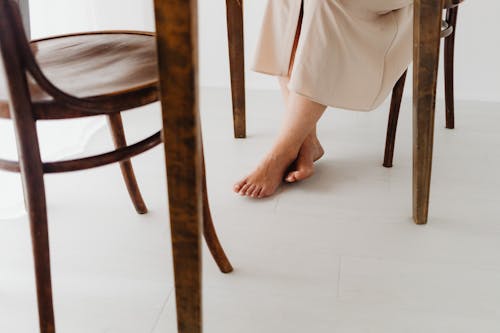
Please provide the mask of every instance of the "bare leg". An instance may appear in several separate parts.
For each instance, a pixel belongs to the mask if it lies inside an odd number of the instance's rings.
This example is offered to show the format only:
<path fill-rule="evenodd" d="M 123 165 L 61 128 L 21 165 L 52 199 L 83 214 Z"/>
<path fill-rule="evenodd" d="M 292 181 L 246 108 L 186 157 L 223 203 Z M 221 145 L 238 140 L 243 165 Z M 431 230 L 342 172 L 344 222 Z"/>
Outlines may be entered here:
<path fill-rule="evenodd" d="M 293 66 L 301 29 L 302 17 L 301 11 L 290 62 L 288 76 L 279 79 L 287 111 L 284 124 L 274 146 L 257 168 L 249 175 L 234 185 L 234 191 L 239 194 L 258 198 L 268 197 L 274 193 L 285 177 L 288 182 L 292 182 L 304 179 L 312 175 L 314 169 L 313 162 L 323 156 L 323 150 L 316 135 L 316 125 L 325 110 L 326 106 L 319 104 L 288 90 L 287 85 Z"/>
<path fill-rule="evenodd" d="M 314 171 L 314 163 L 324 155 L 324 150 L 317 136 L 316 124 L 313 129 L 306 138 L 301 147 L 297 159 L 291 166 L 288 173 L 284 179 L 288 182 L 294 182 L 306 179 L 313 175 Z M 288 98 L 290 93 L 287 87 L 289 81 L 289 77 L 280 77 L 279 80 L 280 85 L 285 104 L 288 108 Z"/>
<path fill-rule="evenodd" d="M 319 140 L 316 135 L 316 130 L 314 129 L 306 138 L 299 151 L 297 158 L 288 170 L 288 174 L 285 176 L 285 180 L 290 183 L 299 181 L 304 180 L 312 176 L 314 172 L 314 163 L 318 160 L 324 155 L 324 151 Z"/>
<path fill-rule="evenodd" d="M 299 151 L 297 158 L 292 165 L 291 165 L 285 178 L 286 182 L 294 182 L 306 179 L 314 174 L 314 162 L 321 158 L 324 153 L 324 151 L 317 136 L 316 125 L 315 125 L 304 141 Z M 286 108 L 288 109 L 289 107 L 288 103 L 290 92 L 287 87 L 292 71 L 294 65 L 296 52 L 300 37 L 302 25 L 303 11 L 302 7 L 292 49 L 289 68 L 287 76 L 279 77 L 279 82 Z"/>
<path fill-rule="evenodd" d="M 242 195 L 260 198 L 266 197 L 273 194 L 281 183 L 289 166 L 296 160 L 303 144 L 311 133 L 313 132 L 317 122 L 325 111 L 326 106 L 319 104 L 308 99 L 293 92 L 289 92 L 287 111 L 283 126 L 273 147 L 258 167 L 249 175 L 234 185 L 234 191 Z"/>

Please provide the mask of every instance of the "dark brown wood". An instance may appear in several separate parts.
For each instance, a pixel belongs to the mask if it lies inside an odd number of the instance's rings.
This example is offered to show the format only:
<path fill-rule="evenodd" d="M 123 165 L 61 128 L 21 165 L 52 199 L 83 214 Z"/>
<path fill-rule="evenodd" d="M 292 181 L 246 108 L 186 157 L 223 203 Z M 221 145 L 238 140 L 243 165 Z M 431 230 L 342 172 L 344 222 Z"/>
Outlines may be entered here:
<path fill-rule="evenodd" d="M 198 102 L 198 72 L 197 0 L 155 0 L 155 9 L 161 97 L 163 116 L 163 129 L 169 198 L 176 297 L 178 333 L 202 333 L 202 278 L 200 237 L 201 237 L 203 209 L 202 204 L 202 157 Z"/>
<path fill-rule="evenodd" d="M 455 36 L 457 24 L 458 6 L 446 10 L 446 21 L 453 29 L 450 35 L 445 39 L 444 46 L 444 61 L 445 83 L 446 119 L 446 128 L 451 129 L 455 128 L 454 103 L 454 60 L 455 40 Z"/>
<path fill-rule="evenodd" d="M 436 86 L 438 67 L 440 42 L 441 13 L 445 0 L 415 0 L 414 5 L 414 52 L 413 119 L 413 217 L 416 224 L 427 224 L 428 215 L 432 161 Z"/>
<path fill-rule="evenodd" d="M 48 227 L 45 192 L 43 173 L 35 123 L 34 119 L 30 117 L 29 113 L 26 113 L 26 118 L 22 120 L 21 116 L 13 117 L 17 133 L 24 133 L 21 135 L 17 134 L 18 146 L 18 153 L 23 156 L 20 165 L 23 183 L 26 208 L 28 212 L 29 216 L 36 280 L 37 300 L 39 312 L 39 318 L 40 332 L 47 333 L 55 332 L 55 322 L 53 309 L 50 256 Z"/>
<path fill-rule="evenodd" d="M 31 36 L 31 30 L 29 6 L 29 1 L 27 0 L 16 0 L 16 1 L 19 5 L 22 19 L 24 28 L 27 36 Z"/>
<path fill-rule="evenodd" d="M 121 161 L 123 174 L 138 213 L 147 212 L 133 173 L 130 158 L 154 147 L 162 142 L 161 131 L 133 145 L 127 145 L 120 112 L 156 101 L 159 97 L 156 44 L 163 48 L 159 58 L 162 71 L 163 97 L 167 90 L 173 97 L 163 101 L 164 110 L 174 111 L 172 118 L 170 113 L 164 112 L 164 130 L 169 141 L 166 150 L 172 222 L 172 234 L 180 310 L 179 317 L 181 332 L 196 332 L 201 324 L 201 276 L 199 240 L 202 213 L 201 157 L 200 150 L 199 117 L 197 108 L 196 53 L 196 1 L 189 4 L 172 1 L 168 7 L 164 2 L 157 4 L 158 25 L 160 33 L 158 40 L 150 33 L 123 31 L 85 33 L 53 37 L 29 43 L 23 31 L 19 9 L 14 0 L 0 0 L 0 48 L 5 77 L 0 77 L 0 82 L 7 82 L 0 87 L 0 117 L 12 118 L 14 122 L 20 162 L 0 160 L 0 169 L 21 172 L 24 187 L 25 199 L 30 219 L 35 267 L 40 329 L 41 333 L 55 332 L 51 287 L 49 246 L 43 173 L 48 173 L 80 170 Z M 108 115 L 116 150 L 104 154 L 72 160 L 42 163 L 40 156 L 35 123 L 39 119 L 63 119 L 95 115 Z M 206 233 L 207 242 L 221 270 L 228 273 L 232 268 L 219 242 L 213 226 L 207 201 L 205 201 Z M 178 26 L 171 21 L 163 28 L 166 16 L 182 23 Z M 170 8 L 178 8 L 171 13 Z M 183 11 L 192 9 L 193 13 Z"/>
<path fill-rule="evenodd" d="M 226 0 L 228 37 L 229 47 L 230 68 L 232 93 L 234 134 L 235 138 L 246 138 L 246 133 L 245 97 L 245 82 L 244 59 L 244 30 L 243 7 L 243 0 Z"/>
<path fill-rule="evenodd" d="M 0 170 L 19 173 L 20 172 L 20 168 L 19 163 L 20 162 L 1 159 L 0 160 Z"/>
<path fill-rule="evenodd" d="M 120 148 L 110 152 L 98 155 L 72 160 L 53 162 L 47 162 L 43 163 L 44 173 L 55 173 L 68 172 L 93 168 L 127 160 L 131 158 L 147 151 L 153 148 L 162 142 L 161 133 L 158 132 L 143 140 L 128 146 Z"/>
<path fill-rule="evenodd" d="M 446 9 L 455 7 L 459 5 L 465 1 L 463 0 L 444 0 L 444 8 Z"/>
<path fill-rule="evenodd" d="M 402 98 L 404 90 L 407 73 L 407 69 L 397 82 L 393 89 L 391 101 L 387 131 L 385 150 L 383 166 L 389 168 L 393 166 L 393 159 L 397 127 Z"/>
<path fill-rule="evenodd" d="M 132 166 L 131 160 L 129 159 L 120 162 L 120 168 L 129 194 L 137 213 L 142 214 L 147 213 L 147 208 L 142 197 Z M 115 114 L 108 115 L 108 121 L 112 136 L 115 148 L 123 148 L 127 146 L 127 144 L 121 115 L 119 113 Z"/>
<path fill-rule="evenodd" d="M 454 43 L 458 8 L 457 6 L 464 0 L 450 0 L 447 4 L 448 7 L 446 15 L 446 20 L 442 22 L 441 37 L 445 39 L 445 54 L 444 58 L 445 70 L 445 89 L 446 111 L 446 128 L 454 128 Z M 388 133 L 386 143 L 384 159 L 384 166 L 388 167 L 392 167 L 394 147 L 395 145 L 395 136 L 400 106 L 400 104 L 394 105 L 401 102 L 401 97 L 397 96 L 401 82 L 398 81 L 393 90 L 387 133 Z"/>
<path fill-rule="evenodd" d="M 443 20 L 442 22 L 441 29 L 441 35 L 440 33 L 441 38 L 446 38 L 450 36 L 453 32 L 453 26 L 449 25 L 447 21 Z"/>
<path fill-rule="evenodd" d="M 20 166 L 23 183 L 26 208 L 29 215 L 32 245 L 36 280 L 37 300 L 39 312 L 39 319 L 40 331 L 44 333 L 55 332 L 55 322 L 53 308 L 51 276 L 50 259 L 49 236 L 48 232 L 45 190 L 38 143 L 35 122 L 33 118 L 29 119 L 29 113 L 26 113 L 26 119 L 22 119 L 20 115 L 14 118 L 15 127 L 18 133 L 24 133 L 21 135 L 17 135 L 19 155 L 23 155 Z"/>
<path fill-rule="evenodd" d="M 50 256 L 43 172 L 35 122 L 31 110 L 30 95 L 22 62 L 17 45 L 16 34 L 13 28 L 14 24 L 21 24 L 18 8 L 12 0 L 0 0 L 0 49 L 6 75 L 9 80 L 9 101 L 11 109 L 15 110 L 13 114 L 13 121 L 16 135 L 18 154 L 21 158 L 20 166 L 26 206 L 29 216 L 36 282 L 37 300 L 39 312 L 39 325 L 41 333 L 55 333 L 55 324 L 53 308 L 50 266 Z"/>
<path fill-rule="evenodd" d="M 77 159 L 53 162 L 43 162 L 43 169 L 44 173 L 55 173 L 68 172 L 89 169 L 113 163 L 124 161 L 151 149 L 162 142 L 161 134 L 158 132 L 149 137 L 134 144 L 114 150 L 110 152 L 98 155 Z M 0 169 L 7 171 L 16 172 L 20 171 L 19 163 L 14 161 L 0 160 Z"/>
<path fill-rule="evenodd" d="M 114 113 L 138 107 L 158 100 L 156 56 L 155 37 L 150 33 L 128 31 L 122 32 L 110 31 L 65 35 L 38 40 L 31 42 L 31 48 L 36 47 L 34 58 L 30 49 L 24 50 L 28 65 L 31 64 L 30 71 L 37 80 L 30 80 L 30 89 L 36 119 L 64 119 L 84 116 Z M 8 117 L 6 89 L 0 82 L 0 117 Z M 79 79 L 75 80 L 76 75 Z"/>
<path fill-rule="evenodd" d="M 202 156 L 202 179 L 203 213 L 203 230 L 205 239 L 209 249 L 219 268 L 223 273 L 229 273 L 233 271 L 233 268 L 226 255 L 221 245 L 216 232 L 213 222 L 209 204 L 207 186 L 206 179 L 205 164 L 203 154 Z"/>

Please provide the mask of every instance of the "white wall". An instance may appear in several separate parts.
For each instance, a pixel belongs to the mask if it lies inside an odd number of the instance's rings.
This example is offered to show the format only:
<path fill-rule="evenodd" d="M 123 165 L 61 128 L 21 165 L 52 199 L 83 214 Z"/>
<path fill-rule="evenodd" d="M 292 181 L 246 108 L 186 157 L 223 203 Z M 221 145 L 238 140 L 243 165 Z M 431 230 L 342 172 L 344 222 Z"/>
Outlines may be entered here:
<path fill-rule="evenodd" d="M 479 1 L 468 0 L 462 5 L 459 15 L 459 28 L 457 32 L 456 49 L 456 99 L 468 99 L 500 102 L 500 38 L 496 35 L 500 30 L 500 21 L 497 17 L 500 10 L 500 1 L 492 0 L 483 0 Z M 201 81 L 203 85 L 212 86 L 220 86 L 227 85 L 228 79 L 226 48 L 224 1 L 200 0 L 201 46 Z M 258 36 L 262 15 L 266 1 L 262 0 L 245 1 L 245 26 L 247 69 L 252 59 L 254 49 Z M 247 77 L 248 88 L 263 89 L 277 89 L 276 82 L 263 75 L 248 72 Z M 442 96 L 442 82 L 440 82 L 439 95 Z M 411 84 L 405 92 L 411 94 Z"/>
<path fill-rule="evenodd" d="M 500 31 L 500 20 L 497 20 L 497 14 L 500 10 L 500 2 L 495 0 L 476 1 L 468 0 L 462 5 L 459 17 L 459 27 L 456 44 L 456 93 L 458 99 L 469 99 L 493 101 L 500 101 L 500 61 L 500 39 L 494 33 Z M 33 28 L 34 35 L 93 29 L 121 28 L 154 30 L 152 0 L 31 0 Z M 203 86 L 228 86 L 229 82 L 227 46 L 227 35 L 225 23 L 225 0 L 199 0 L 200 36 L 200 81 Z M 266 0 L 245 0 L 246 68 L 250 66 L 259 31 Z M 274 79 L 247 70 L 247 85 L 249 89 L 278 89 Z M 442 83 L 438 94 L 442 95 Z M 407 89 L 407 94 L 412 91 Z"/>
<path fill-rule="evenodd" d="M 489 101 L 500 102 L 500 61 L 500 39 L 497 34 L 500 30 L 500 21 L 497 16 L 500 11 L 500 2 L 496 0 L 466 0 L 460 8 L 456 41 L 456 66 L 455 70 L 456 76 L 455 80 L 456 98 L 459 99 Z M 439 82 L 439 96 L 443 96 L 443 82 Z M 407 94 L 412 92 L 408 89 Z"/>

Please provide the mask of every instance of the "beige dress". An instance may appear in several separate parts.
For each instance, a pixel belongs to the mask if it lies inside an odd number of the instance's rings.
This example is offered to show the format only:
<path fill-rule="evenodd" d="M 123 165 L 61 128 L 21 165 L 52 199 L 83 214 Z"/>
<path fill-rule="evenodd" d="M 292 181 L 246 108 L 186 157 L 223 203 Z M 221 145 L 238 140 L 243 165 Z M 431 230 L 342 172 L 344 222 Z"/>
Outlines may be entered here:
<path fill-rule="evenodd" d="M 278 76 L 286 76 L 289 70 L 290 60 L 302 6 L 303 4 L 303 20 L 288 88 L 293 91 L 321 104 L 339 108 L 366 111 L 374 109 L 386 99 L 395 83 L 411 62 L 412 50 L 413 0 L 268 0 L 262 29 L 252 69 L 255 71 Z"/>

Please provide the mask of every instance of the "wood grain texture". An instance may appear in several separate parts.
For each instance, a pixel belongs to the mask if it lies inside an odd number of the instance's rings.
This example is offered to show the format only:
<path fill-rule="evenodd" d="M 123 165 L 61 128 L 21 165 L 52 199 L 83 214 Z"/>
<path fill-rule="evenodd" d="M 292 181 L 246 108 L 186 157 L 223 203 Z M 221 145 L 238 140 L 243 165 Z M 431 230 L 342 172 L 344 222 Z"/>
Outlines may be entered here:
<path fill-rule="evenodd" d="M 30 79 L 29 84 L 36 119 L 61 119 L 118 112 L 141 106 L 158 100 L 158 79 L 156 59 L 156 47 L 154 35 L 150 33 L 129 31 L 110 31 L 65 35 L 38 40 L 30 42 L 31 50 L 34 50 L 35 69 L 60 90 L 74 98 L 93 102 L 93 112 L 76 107 L 60 99 L 59 91 L 54 91 L 52 95 L 42 81 Z M 10 118 L 8 108 L 5 81 L 0 79 L 0 117 Z"/>
<path fill-rule="evenodd" d="M 393 166 L 393 160 L 397 127 L 401 105 L 402 98 L 404 90 L 407 73 L 407 69 L 397 82 L 393 89 L 390 108 L 387 130 L 384 158 L 383 166 L 389 168 Z"/>
<path fill-rule="evenodd" d="M 98 155 L 75 159 L 51 162 L 43 162 L 43 169 L 44 173 L 56 173 L 76 171 L 98 167 L 113 163 L 124 161 L 149 150 L 153 148 L 162 142 L 161 133 L 158 132 L 136 143 L 105 153 Z M 19 163 L 15 161 L 0 160 L 0 169 L 12 172 L 20 172 Z"/>
<path fill-rule="evenodd" d="M 428 219 L 430 188 L 432 166 L 435 102 L 440 43 L 441 16 L 444 0 L 414 0 L 414 63 L 413 104 L 413 217 L 416 224 L 426 224 Z"/>
<path fill-rule="evenodd" d="M 235 138 L 246 138 L 245 83 L 244 52 L 244 30 L 243 7 L 243 0 L 226 0 L 228 37 L 229 49 L 230 69 L 232 93 L 234 134 Z"/>
<path fill-rule="evenodd" d="M 442 22 L 441 36 L 445 41 L 444 62 L 445 84 L 446 116 L 446 127 L 450 129 L 454 128 L 454 52 L 454 48 L 455 34 L 457 23 L 458 4 L 462 3 L 464 0 L 456 0 L 448 4 L 449 8 L 446 11 L 446 20 Z M 384 159 L 384 167 L 392 167 L 393 163 L 393 155 L 394 151 L 398 118 L 400 107 L 402 90 L 401 89 L 401 84 L 405 87 L 400 78 L 393 89 L 388 125 Z"/>
<path fill-rule="evenodd" d="M 201 253 L 200 242 L 203 209 L 202 200 L 202 157 L 198 102 L 198 76 L 197 0 L 155 0 L 155 9 L 161 97 L 163 116 L 163 129 L 170 211 L 176 297 L 178 333 L 202 333 Z"/>
<path fill-rule="evenodd" d="M 125 31 L 83 33 L 46 38 L 29 44 L 23 29 L 19 9 L 14 0 L 0 0 L 0 47 L 3 72 L 0 77 L 3 81 L 4 107 L 0 114 L 14 121 L 20 162 L 0 160 L 0 168 L 21 173 L 30 220 L 35 266 L 40 329 L 42 333 L 55 332 L 51 287 L 49 246 L 43 174 L 48 173 L 81 170 L 120 161 L 129 192 L 138 212 L 145 213 L 147 209 L 140 194 L 130 161 L 131 157 L 146 151 L 163 142 L 161 131 L 132 145 L 127 145 L 120 111 L 156 101 L 159 97 L 158 66 L 156 44 L 162 47 L 159 64 L 163 85 L 163 102 L 164 112 L 163 116 L 165 139 L 169 140 L 166 150 L 172 222 L 172 234 L 180 310 L 179 325 L 181 332 L 198 332 L 201 328 L 201 296 L 200 237 L 202 213 L 206 218 L 205 238 L 218 265 L 223 272 L 230 272 L 232 268 L 218 240 L 210 215 L 205 183 L 201 184 L 201 141 L 197 100 L 196 2 L 187 5 L 178 0 L 177 7 L 159 5 L 157 9 L 160 31 L 158 40 L 152 33 Z M 107 114 L 116 149 L 107 153 L 78 159 L 41 163 L 35 123 L 39 119 L 61 119 Z M 162 29 L 166 17 L 172 14 L 180 20 Z M 202 208 L 202 190 L 205 202 Z"/>
<path fill-rule="evenodd" d="M 158 132 L 138 142 L 103 154 L 71 160 L 66 160 L 54 162 L 44 162 L 43 167 L 44 173 L 55 173 L 68 172 L 88 169 L 102 166 L 113 163 L 124 161 L 147 151 L 162 143 L 161 133 Z"/>
<path fill-rule="evenodd" d="M 0 0 L 0 50 L 2 57 L 4 70 L 9 83 L 9 102 L 10 108 L 16 111 L 13 115 L 13 121 L 15 130 L 18 154 L 20 158 L 20 168 L 26 206 L 29 216 L 36 282 L 37 301 L 39 313 L 39 325 L 41 333 L 55 333 L 55 323 L 53 309 L 50 264 L 50 255 L 47 220 L 46 204 L 43 175 L 43 170 L 38 142 L 35 120 L 31 112 L 30 95 L 21 57 L 17 46 L 16 33 L 13 28 L 15 24 L 21 25 L 18 9 L 11 0 Z"/>

